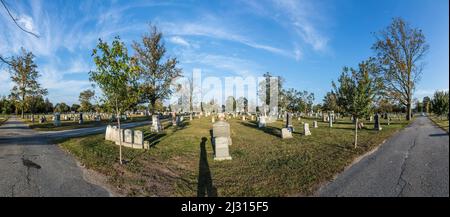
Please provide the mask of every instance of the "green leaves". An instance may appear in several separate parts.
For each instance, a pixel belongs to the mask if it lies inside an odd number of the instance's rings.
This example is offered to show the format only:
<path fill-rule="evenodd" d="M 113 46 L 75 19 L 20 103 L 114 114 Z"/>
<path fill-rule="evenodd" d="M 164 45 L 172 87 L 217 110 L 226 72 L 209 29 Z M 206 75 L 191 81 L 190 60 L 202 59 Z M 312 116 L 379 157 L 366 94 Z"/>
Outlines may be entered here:
<path fill-rule="evenodd" d="M 372 60 L 371 59 L 361 62 L 357 70 L 352 68 L 344 67 L 343 71 L 338 80 L 338 84 L 333 82 L 333 86 L 338 106 L 346 112 L 351 114 L 356 117 L 359 118 L 370 113 L 372 108 L 373 103 L 378 90 L 379 84 L 378 78 L 375 76 L 378 69 Z"/>
<path fill-rule="evenodd" d="M 128 56 L 126 47 L 123 42 L 120 41 L 120 37 L 116 36 L 110 45 L 100 39 L 98 45 L 93 51 L 94 61 L 96 65 L 96 70 L 89 72 L 90 80 L 95 82 L 102 91 L 104 95 L 103 100 L 110 110 L 115 110 L 115 112 L 120 113 L 124 111 L 136 103 L 138 96 L 137 77 L 130 63 L 130 59 Z"/>

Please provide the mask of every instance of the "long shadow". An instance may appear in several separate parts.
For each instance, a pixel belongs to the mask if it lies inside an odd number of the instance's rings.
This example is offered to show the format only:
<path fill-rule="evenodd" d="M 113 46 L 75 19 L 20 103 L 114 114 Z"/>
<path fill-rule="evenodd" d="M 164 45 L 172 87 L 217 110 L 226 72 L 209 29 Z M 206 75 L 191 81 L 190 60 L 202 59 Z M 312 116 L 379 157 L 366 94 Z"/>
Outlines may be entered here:
<path fill-rule="evenodd" d="M 167 135 L 167 134 L 163 132 L 161 133 L 155 133 L 149 134 L 144 137 L 144 140 L 149 141 L 149 147 L 154 147 L 158 144 L 160 143 L 162 138 Z"/>
<path fill-rule="evenodd" d="M 206 197 L 204 196 L 213 197 L 217 197 L 217 190 L 213 185 L 211 174 L 207 158 L 206 145 L 207 138 L 206 137 L 202 137 L 200 145 L 200 149 L 199 170 L 198 181 L 197 192 L 197 196 L 200 197 Z"/>
<path fill-rule="evenodd" d="M 436 137 L 447 136 L 450 134 L 444 133 L 440 133 L 436 134 L 431 134 L 428 136 L 432 137 Z"/>
<path fill-rule="evenodd" d="M 240 122 L 240 124 L 245 126 L 248 127 L 257 129 L 261 130 L 266 133 L 277 137 L 281 137 L 281 129 L 274 127 L 265 125 L 267 126 L 263 128 L 258 128 L 257 124 L 249 122 Z"/>

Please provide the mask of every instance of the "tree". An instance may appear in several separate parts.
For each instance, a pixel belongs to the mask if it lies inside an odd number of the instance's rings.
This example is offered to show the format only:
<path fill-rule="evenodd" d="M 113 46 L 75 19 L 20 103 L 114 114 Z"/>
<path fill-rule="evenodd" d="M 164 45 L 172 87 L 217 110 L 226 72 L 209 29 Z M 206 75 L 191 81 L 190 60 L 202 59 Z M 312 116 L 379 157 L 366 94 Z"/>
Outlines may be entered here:
<path fill-rule="evenodd" d="M 53 106 L 53 104 L 47 99 L 49 98 L 46 98 L 44 104 L 45 102 L 45 113 L 52 113 L 54 111 Z"/>
<path fill-rule="evenodd" d="M 71 111 L 76 112 L 81 111 L 80 108 L 82 107 L 78 104 L 72 104 L 72 105 L 70 109 Z"/>
<path fill-rule="evenodd" d="M 351 114 L 354 118 L 355 122 L 355 139 L 354 146 L 357 147 L 357 141 L 358 119 L 365 116 L 371 112 L 372 104 L 377 93 L 377 88 L 381 83 L 375 76 L 378 69 L 371 59 L 360 63 L 358 70 L 351 68 L 345 67 L 338 81 L 339 82 L 339 86 L 333 82 L 333 87 L 336 94 L 337 101 L 340 108 L 343 108 L 344 112 Z"/>
<path fill-rule="evenodd" d="M 21 115 L 24 119 L 24 111 L 26 107 L 32 105 L 26 101 L 27 97 L 37 97 L 41 95 L 47 95 L 47 90 L 41 87 L 37 80 L 41 76 L 37 70 L 37 66 L 34 62 L 34 56 L 31 52 L 27 52 L 22 47 L 22 55 L 17 57 L 13 57 L 10 63 L 10 68 L 11 80 L 13 81 L 14 85 L 11 91 L 11 95 L 12 95 L 16 98 L 21 110 Z"/>
<path fill-rule="evenodd" d="M 322 110 L 327 111 L 332 111 L 339 112 L 340 110 L 339 105 L 338 107 L 336 95 L 332 90 L 331 92 L 327 92 L 327 93 L 323 100 Z"/>
<path fill-rule="evenodd" d="M 89 90 L 82 91 L 79 95 L 79 100 L 81 105 L 80 107 L 80 111 L 87 112 L 87 111 L 91 111 L 92 109 L 91 99 L 95 96 L 95 92 L 91 90 L 87 89 Z"/>
<path fill-rule="evenodd" d="M 95 82 L 102 91 L 104 95 L 102 99 L 110 111 L 114 111 L 117 115 L 117 119 L 119 131 L 119 136 L 121 139 L 121 127 L 120 120 L 121 114 L 131 106 L 135 104 L 138 99 L 137 79 L 136 68 L 132 66 L 130 58 L 128 56 L 126 47 L 117 35 L 110 45 L 100 39 L 95 49 L 93 49 L 93 55 L 97 70 L 89 72 L 90 78 L 91 81 Z M 120 138 L 119 143 L 119 163 L 122 164 L 122 141 Z"/>
<path fill-rule="evenodd" d="M 165 46 L 162 41 L 163 36 L 156 26 L 150 25 L 150 34 L 142 36 L 142 45 L 134 41 L 132 46 L 135 51 L 136 64 L 139 76 L 139 87 L 142 94 L 140 98 L 141 103 L 149 103 L 150 111 L 153 113 L 156 109 L 155 107 L 158 100 L 162 101 L 171 95 L 173 91 L 171 88 L 171 84 L 173 80 L 181 75 L 181 69 L 177 68 L 178 60 L 175 58 L 168 57 L 164 62 L 163 60 L 166 50 Z"/>
<path fill-rule="evenodd" d="M 421 61 L 426 53 L 429 47 L 426 43 L 424 35 L 420 29 L 410 27 L 410 25 L 400 18 L 395 18 L 390 26 L 389 26 L 378 34 L 376 42 L 373 44 L 372 48 L 376 53 L 380 68 L 380 77 L 384 79 L 385 88 L 386 95 L 397 100 L 407 107 L 407 120 L 411 120 L 412 114 L 411 108 L 412 106 L 412 98 L 415 87 L 419 81 L 422 73 L 423 65 Z"/>
<path fill-rule="evenodd" d="M 63 102 L 61 103 L 57 103 L 55 106 L 54 111 L 57 112 L 62 113 L 66 113 L 70 111 L 70 107 L 65 103 Z"/>
<path fill-rule="evenodd" d="M 426 96 L 425 96 L 422 101 L 423 106 L 423 110 L 425 113 L 429 113 L 431 110 L 431 101 L 430 97 Z"/>
<path fill-rule="evenodd" d="M 436 91 L 434 94 L 433 98 L 431 101 L 432 106 L 432 111 L 439 116 L 441 116 L 447 114 L 448 116 L 449 112 L 449 92 L 447 91 Z"/>

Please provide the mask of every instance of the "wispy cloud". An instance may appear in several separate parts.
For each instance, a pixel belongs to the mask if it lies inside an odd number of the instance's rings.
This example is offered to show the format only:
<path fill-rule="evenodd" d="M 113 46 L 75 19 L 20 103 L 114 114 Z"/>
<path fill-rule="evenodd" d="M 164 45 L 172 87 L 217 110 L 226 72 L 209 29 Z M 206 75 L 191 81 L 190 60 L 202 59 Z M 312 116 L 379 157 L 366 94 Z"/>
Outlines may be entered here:
<path fill-rule="evenodd" d="M 292 53 L 288 51 L 268 45 L 255 42 L 248 37 L 238 34 L 220 24 L 199 23 L 189 22 L 183 23 L 161 22 L 161 26 L 165 33 L 172 35 L 197 36 L 203 36 L 212 38 L 216 39 L 233 41 L 239 43 L 246 45 L 250 47 L 263 50 L 280 55 L 289 57 L 293 57 Z"/>
<path fill-rule="evenodd" d="M 190 43 L 183 38 L 179 36 L 173 36 L 169 38 L 169 41 L 175 44 L 187 47 L 190 47 Z"/>

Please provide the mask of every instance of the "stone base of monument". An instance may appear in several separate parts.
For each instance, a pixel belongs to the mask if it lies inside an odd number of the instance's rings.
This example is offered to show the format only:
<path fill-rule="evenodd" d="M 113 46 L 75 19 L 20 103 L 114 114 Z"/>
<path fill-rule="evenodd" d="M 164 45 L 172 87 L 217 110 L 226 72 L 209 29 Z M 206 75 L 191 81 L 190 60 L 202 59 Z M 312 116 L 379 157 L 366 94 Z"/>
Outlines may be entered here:
<path fill-rule="evenodd" d="M 215 153 L 214 160 L 220 161 L 223 160 L 232 160 L 232 158 L 229 154 L 229 139 L 225 137 L 217 137 L 215 138 L 214 139 Z"/>
<path fill-rule="evenodd" d="M 281 133 L 281 135 L 282 139 L 286 139 L 293 138 L 292 134 L 288 128 L 282 128 Z"/>

